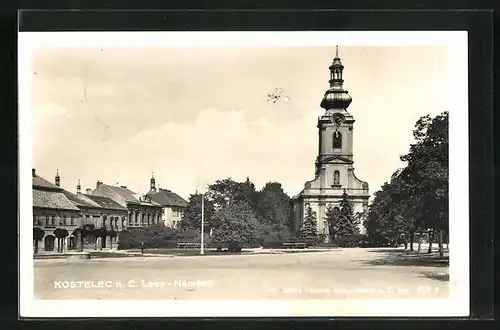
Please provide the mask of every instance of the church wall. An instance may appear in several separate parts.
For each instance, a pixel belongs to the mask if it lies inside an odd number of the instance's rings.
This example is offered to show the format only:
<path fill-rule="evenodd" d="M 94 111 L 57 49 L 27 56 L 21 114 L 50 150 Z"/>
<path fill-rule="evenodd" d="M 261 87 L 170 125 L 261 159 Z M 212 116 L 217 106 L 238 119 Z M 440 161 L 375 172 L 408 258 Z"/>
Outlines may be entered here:
<path fill-rule="evenodd" d="M 326 175 L 326 181 L 327 187 L 331 188 L 332 185 L 334 185 L 334 175 L 335 171 L 339 171 L 339 183 L 342 187 L 343 188 L 347 188 L 350 186 L 349 183 L 349 178 L 347 166 L 344 164 L 340 165 L 334 164 L 328 164 L 327 163 L 326 168 L 324 175 Z"/>
<path fill-rule="evenodd" d="M 318 234 L 324 234 L 328 235 L 328 226 L 326 222 L 325 216 L 327 208 L 331 205 L 334 207 L 340 207 L 341 197 L 330 197 L 322 198 L 320 203 L 319 198 L 315 197 L 305 197 L 302 204 L 303 206 L 302 219 L 300 219 L 300 223 L 302 223 L 307 215 L 307 206 L 309 205 L 314 213 L 316 211 L 317 231 Z M 368 202 L 368 198 L 349 198 L 350 201 L 353 207 L 353 212 L 355 216 L 357 212 L 358 213 L 363 213 Z M 361 220 L 360 227 L 360 232 L 364 234 L 365 230 Z"/>

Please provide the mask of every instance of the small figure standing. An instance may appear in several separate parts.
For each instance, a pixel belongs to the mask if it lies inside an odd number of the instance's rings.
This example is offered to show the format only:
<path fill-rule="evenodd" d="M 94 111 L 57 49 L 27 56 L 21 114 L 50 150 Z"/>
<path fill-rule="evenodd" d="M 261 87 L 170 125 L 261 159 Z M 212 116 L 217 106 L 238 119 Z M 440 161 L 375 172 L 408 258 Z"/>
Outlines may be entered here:
<path fill-rule="evenodd" d="M 144 254 L 144 243 L 145 242 L 141 241 L 141 254 Z"/>

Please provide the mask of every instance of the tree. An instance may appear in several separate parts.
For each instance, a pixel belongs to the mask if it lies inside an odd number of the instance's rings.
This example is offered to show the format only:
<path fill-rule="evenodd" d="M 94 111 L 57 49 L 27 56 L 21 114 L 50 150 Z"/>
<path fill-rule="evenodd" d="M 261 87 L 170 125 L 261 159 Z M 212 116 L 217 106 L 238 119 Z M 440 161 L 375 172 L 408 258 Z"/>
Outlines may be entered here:
<path fill-rule="evenodd" d="M 318 238 L 317 227 L 316 213 L 311 210 L 313 209 L 309 206 L 306 211 L 307 213 L 300 231 L 301 235 L 302 238 L 308 241 L 315 242 L 316 242 Z"/>
<path fill-rule="evenodd" d="M 245 203 L 240 202 L 236 203 L 230 203 L 226 206 L 216 211 L 213 217 L 214 232 L 213 233 L 213 243 L 221 247 L 228 244 L 230 252 L 237 252 L 241 251 L 242 246 L 253 243 L 256 238 L 256 232 L 258 225 L 255 215 L 250 206 Z"/>
<path fill-rule="evenodd" d="M 201 230 L 201 201 L 202 195 L 198 193 L 190 194 L 186 208 L 183 214 L 182 220 L 180 221 L 179 226 L 182 229 L 194 229 Z M 204 205 L 204 216 L 205 224 L 210 224 L 210 222 L 214 212 L 214 205 L 212 201 L 205 196 Z"/>
<path fill-rule="evenodd" d="M 410 249 L 413 250 L 413 238 L 415 233 L 419 233 L 419 239 L 425 233 L 430 235 L 429 253 L 431 252 L 434 233 L 438 233 L 440 240 L 440 252 L 442 256 L 442 240 L 443 232 L 447 233 L 448 223 L 448 113 L 444 112 L 434 118 L 423 116 L 417 121 L 413 134 L 416 142 L 410 145 L 410 151 L 405 155 L 401 156 L 401 160 L 407 163 L 406 167 L 395 172 L 391 177 L 390 181 L 385 183 L 379 191 L 375 193 L 365 224 L 368 234 L 372 241 L 385 239 L 395 245 L 400 237 L 404 234 L 406 247 L 409 237 Z"/>
<path fill-rule="evenodd" d="M 111 250 L 113 246 L 112 242 L 113 244 L 113 239 L 117 237 L 117 233 L 112 227 L 108 233 L 109 238 L 110 236 L 110 246 Z"/>
<path fill-rule="evenodd" d="M 83 239 L 84 235 L 83 233 L 84 229 L 80 228 L 76 228 L 73 232 L 72 235 L 76 237 L 76 250 L 80 252 L 83 251 Z"/>
<path fill-rule="evenodd" d="M 206 195 L 208 200 L 211 200 L 214 206 L 215 210 L 218 210 L 233 203 L 247 203 L 254 211 L 256 206 L 257 193 L 255 189 L 255 185 L 248 178 L 243 182 L 237 182 L 229 178 L 221 180 L 217 180 L 214 184 L 210 184 Z"/>
<path fill-rule="evenodd" d="M 412 187 L 412 194 L 417 202 L 415 204 L 415 211 L 420 214 L 423 220 L 421 225 L 438 231 L 439 237 L 440 255 L 443 256 L 443 245 L 442 243 L 443 231 L 448 232 L 448 144 L 449 137 L 448 130 L 448 112 L 444 112 L 433 118 L 427 115 L 420 118 L 417 122 L 413 132 L 416 142 L 410 146 L 410 150 L 408 154 L 401 156 L 401 160 L 407 162 L 407 167 L 401 172 L 401 177 L 406 183 Z M 431 245 L 429 251 L 431 253 Z"/>
<path fill-rule="evenodd" d="M 289 227 L 290 223 L 290 197 L 284 192 L 281 184 L 277 182 L 267 182 L 264 186 L 257 194 L 257 200 L 255 212 L 261 224 L 279 224 L 283 226 Z"/>
<path fill-rule="evenodd" d="M 345 189 L 340 204 L 340 211 L 338 216 L 338 220 L 335 226 L 335 235 L 336 243 L 341 246 L 348 246 L 355 242 L 359 236 L 359 225 L 355 216 L 354 215 L 353 208 L 351 203 L 348 199 L 348 196 Z"/>
<path fill-rule="evenodd" d="M 39 243 L 43 238 L 45 236 L 45 232 L 40 228 L 39 227 L 35 227 L 34 229 L 33 227 L 33 238 L 35 246 L 35 254 L 38 253 L 39 249 Z"/>
<path fill-rule="evenodd" d="M 339 225 L 340 209 L 337 207 L 332 206 L 334 205 L 328 205 L 327 209 L 325 213 L 325 218 L 327 222 L 329 228 L 329 234 L 331 242 L 335 242 L 336 240 L 336 234 L 339 229 Z"/>
<path fill-rule="evenodd" d="M 100 247 L 101 249 L 106 247 L 105 240 L 106 242 L 106 237 L 108 236 L 108 232 L 106 228 L 107 227 L 101 227 L 97 230 L 96 234 L 96 238 L 101 238 Z"/>
<path fill-rule="evenodd" d="M 63 252 L 63 239 L 67 237 L 69 234 L 67 230 L 65 229 L 60 228 L 56 228 L 54 231 L 54 237 L 55 235 L 58 241 L 58 252 Z"/>

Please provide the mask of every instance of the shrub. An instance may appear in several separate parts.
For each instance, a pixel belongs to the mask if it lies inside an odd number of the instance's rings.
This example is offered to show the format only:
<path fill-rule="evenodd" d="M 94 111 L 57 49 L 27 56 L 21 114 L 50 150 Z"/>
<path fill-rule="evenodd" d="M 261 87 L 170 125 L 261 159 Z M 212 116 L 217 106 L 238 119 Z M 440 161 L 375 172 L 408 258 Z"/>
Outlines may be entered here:
<path fill-rule="evenodd" d="M 162 224 L 156 224 L 145 228 L 136 228 L 122 231 L 119 235 L 118 249 L 136 249 L 141 247 L 141 242 L 144 242 L 144 248 L 176 248 L 179 242 L 201 242 L 201 234 L 199 231 L 191 229 L 177 229 L 166 227 Z M 204 245 L 208 245 L 206 241 Z"/>

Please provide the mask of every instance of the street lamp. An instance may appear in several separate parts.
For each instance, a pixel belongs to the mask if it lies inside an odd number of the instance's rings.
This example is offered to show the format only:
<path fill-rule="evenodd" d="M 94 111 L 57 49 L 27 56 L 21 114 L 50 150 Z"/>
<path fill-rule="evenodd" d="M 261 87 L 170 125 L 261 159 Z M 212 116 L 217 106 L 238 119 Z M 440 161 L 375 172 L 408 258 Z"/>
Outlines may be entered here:
<path fill-rule="evenodd" d="M 204 255 L 204 192 L 202 188 L 201 197 L 201 245 L 200 254 L 203 255 Z"/>

